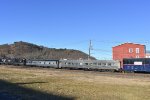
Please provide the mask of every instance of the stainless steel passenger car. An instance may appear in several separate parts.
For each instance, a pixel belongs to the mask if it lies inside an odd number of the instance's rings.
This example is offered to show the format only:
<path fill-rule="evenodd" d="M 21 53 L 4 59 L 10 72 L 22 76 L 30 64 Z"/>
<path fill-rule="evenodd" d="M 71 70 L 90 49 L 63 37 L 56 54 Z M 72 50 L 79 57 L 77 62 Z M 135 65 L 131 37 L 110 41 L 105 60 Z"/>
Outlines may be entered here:
<path fill-rule="evenodd" d="M 45 67 L 49 67 L 58 68 L 59 66 L 59 60 L 27 60 L 26 63 L 27 66 L 36 66 Z"/>
<path fill-rule="evenodd" d="M 68 68 L 83 69 L 87 69 L 98 70 L 107 71 L 105 70 L 109 71 L 107 70 L 112 71 L 116 71 L 114 70 L 118 71 L 120 68 L 120 62 L 119 61 L 109 60 L 61 60 L 59 66 L 59 68 Z"/>

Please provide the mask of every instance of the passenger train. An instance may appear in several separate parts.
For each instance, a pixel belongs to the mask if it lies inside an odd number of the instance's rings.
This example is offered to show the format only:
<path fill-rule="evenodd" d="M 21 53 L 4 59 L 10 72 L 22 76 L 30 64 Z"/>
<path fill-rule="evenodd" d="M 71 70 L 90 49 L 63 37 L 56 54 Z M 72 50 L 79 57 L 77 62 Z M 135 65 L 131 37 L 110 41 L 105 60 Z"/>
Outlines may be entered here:
<path fill-rule="evenodd" d="M 2 59 L 2 62 L 1 60 L 0 64 L 7 64 L 18 65 L 33 66 L 38 67 L 57 68 L 61 68 L 76 69 L 82 69 L 93 70 L 108 71 L 118 71 L 120 68 L 120 63 L 119 61 L 109 60 L 32 60 L 20 59 L 10 60 Z"/>
<path fill-rule="evenodd" d="M 150 73 L 150 58 L 124 58 L 122 64 L 123 62 L 123 66 L 121 66 L 121 62 L 120 61 L 110 60 L 34 60 L 18 59 L 0 59 L 0 64 L 19 65 L 30 66 L 40 67 L 53 68 L 61 68 L 76 69 L 91 70 L 108 71 L 116 71 L 133 72 L 146 72 Z"/>

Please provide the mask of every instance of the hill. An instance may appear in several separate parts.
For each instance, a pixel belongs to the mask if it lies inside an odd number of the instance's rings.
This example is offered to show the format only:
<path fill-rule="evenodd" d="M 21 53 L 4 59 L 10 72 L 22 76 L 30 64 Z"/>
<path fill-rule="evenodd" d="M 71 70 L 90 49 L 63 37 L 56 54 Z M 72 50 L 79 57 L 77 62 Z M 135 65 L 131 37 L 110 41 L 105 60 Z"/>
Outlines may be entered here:
<path fill-rule="evenodd" d="M 43 46 L 39 46 L 34 44 L 20 41 L 21 42 L 15 42 L 12 44 L 6 44 L 0 45 L 0 57 L 17 58 L 35 59 L 87 59 L 88 57 L 88 55 L 87 54 L 83 52 L 78 50 L 68 49 L 64 49 L 48 48 Z M 96 59 L 93 57 L 91 57 L 91 59 Z"/>

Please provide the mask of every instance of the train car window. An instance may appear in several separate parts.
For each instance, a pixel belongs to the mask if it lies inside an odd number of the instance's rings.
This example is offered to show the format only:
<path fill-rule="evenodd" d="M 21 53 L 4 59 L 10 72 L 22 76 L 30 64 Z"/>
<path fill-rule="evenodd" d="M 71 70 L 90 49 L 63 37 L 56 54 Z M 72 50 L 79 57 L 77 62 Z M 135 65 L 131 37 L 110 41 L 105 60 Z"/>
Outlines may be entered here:
<path fill-rule="evenodd" d="M 145 63 L 143 64 L 150 64 L 150 59 L 145 59 Z"/>
<path fill-rule="evenodd" d="M 68 64 L 70 65 L 72 63 L 69 62 Z"/>
<path fill-rule="evenodd" d="M 128 61 L 130 61 L 129 64 L 134 64 L 134 61 L 136 60 L 132 59 L 130 60 Z"/>
<path fill-rule="evenodd" d="M 130 62 L 130 59 L 127 59 L 126 62 L 126 64 L 130 64 L 131 60 Z"/>
<path fill-rule="evenodd" d="M 106 66 L 106 63 L 102 63 L 103 66 Z"/>
<path fill-rule="evenodd" d="M 85 65 L 88 65 L 88 63 L 85 63 Z"/>
<path fill-rule="evenodd" d="M 124 59 L 123 62 L 123 64 L 130 64 L 130 60 L 128 59 Z"/>
<path fill-rule="evenodd" d="M 98 65 L 101 65 L 101 63 L 98 63 Z"/>
<path fill-rule="evenodd" d="M 150 59 L 147 59 L 147 64 L 150 64 Z"/>
<path fill-rule="evenodd" d="M 93 65 L 97 65 L 97 63 L 93 63 Z"/>
<path fill-rule="evenodd" d="M 127 60 L 127 64 L 131 64 L 131 60 L 129 60 L 131 59 Z"/>
<path fill-rule="evenodd" d="M 129 60 L 131 59 L 127 60 L 127 64 L 131 64 L 131 60 Z"/>
<path fill-rule="evenodd" d="M 129 60 L 125 60 L 125 64 L 130 64 L 130 61 Z"/>
<path fill-rule="evenodd" d="M 144 64 L 146 63 L 146 59 L 142 59 L 142 58 L 138 60 L 142 61 L 143 65 Z"/>
<path fill-rule="evenodd" d="M 93 63 L 89 63 L 89 65 L 93 65 Z"/>
<path fill-rule="evenodd" d="M 108 66 L 111 66 L 111 63 L 108 63 Z"/>

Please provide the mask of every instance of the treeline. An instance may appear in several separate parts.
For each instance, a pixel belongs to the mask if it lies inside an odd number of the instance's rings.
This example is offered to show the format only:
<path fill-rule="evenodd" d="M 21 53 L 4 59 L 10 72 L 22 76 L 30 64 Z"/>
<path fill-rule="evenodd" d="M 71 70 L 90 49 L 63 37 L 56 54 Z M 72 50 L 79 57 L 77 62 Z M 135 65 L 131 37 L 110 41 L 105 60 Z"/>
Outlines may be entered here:
<path fill-rule="evenodd" d="M 87 59 L 88 57 L 89 56 L 85 53 L 81 51 L 77 50 L 64 49 L 48 48 L 43 46 L 39 46 L 34 44 L 29 43 L 20 41 L 21 42 L 15 42 L 12 44 L 8 44 L 0 45 L 0 57 L 17 58 L 35 59 Z M 91 57 L 91 59 L 96 59 L 93 57 Z"/>

